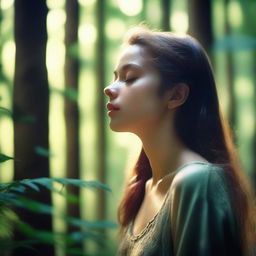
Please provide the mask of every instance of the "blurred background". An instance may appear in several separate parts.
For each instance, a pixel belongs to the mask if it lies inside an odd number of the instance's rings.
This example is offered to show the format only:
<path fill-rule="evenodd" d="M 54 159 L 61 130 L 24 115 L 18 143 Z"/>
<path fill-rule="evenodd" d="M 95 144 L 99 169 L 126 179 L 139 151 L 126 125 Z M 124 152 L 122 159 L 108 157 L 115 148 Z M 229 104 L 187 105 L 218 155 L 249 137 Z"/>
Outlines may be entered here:
<path fill-rule="evenodd" d="M 141 144 L 137 137 L 128 133 L 113 133 L 108 126 L 109 120 L 105 105 L 108 99 L 103 95 L 103 90 L 113 79 L 113 73 L 123 36 L 128 29 L 143 22 L 153 29 L 183 33 L 188 33 L 197 38 L 206 49 L 211 59 L 215 74 L 221 107 L 225 117 L 229 121 L 244 170 L 254 187 L 256 183 L 256 124 L 255 120 L 256 96 L 256 0 L 250 0 L 65 0 L 0 0 L 0 107 L 2 111 L 0 118 L 0 153 L 16 158 L 20 161 L 6 161 L 0 165 L 0 183 L 27 178 L 48 177 L 63 177 L 99 181 L 108 185 L 113 192 L 74 189 L 70 192 L 79 196 L 79 204 L 68 204 L 64 198 L 57 195 L 44 196 L 41 200 L 52 201 L 57 212 L 66 212 L 89 221 L 106 220 L 117 222 L 117 207 L 122 193 L 125 175 L 134 163 L 140 150 Z M 106 228 L 104 232 L 106 239 L 105 247 L 85 238 L 83 246 L 83 255 L 115 255 L 118 229 Z M 69 228 L 63 220 L 53 217 L 53 228 L 55 232 L 64 231 L 69 232 Z M 66 255 L 64 248 L 55 246 L 53 252 L 46 255 Z M 25 216 L 31 224 L 40 222 L 40 216 L 36 219 Z"/>

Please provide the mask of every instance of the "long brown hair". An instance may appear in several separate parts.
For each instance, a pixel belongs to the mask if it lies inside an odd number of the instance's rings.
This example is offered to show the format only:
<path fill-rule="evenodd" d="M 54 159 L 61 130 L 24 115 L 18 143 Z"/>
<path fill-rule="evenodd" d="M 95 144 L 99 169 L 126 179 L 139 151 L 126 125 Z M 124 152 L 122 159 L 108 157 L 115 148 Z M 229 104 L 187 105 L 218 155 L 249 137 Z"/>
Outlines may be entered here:
<path fill-rule="evenodd" d="M 124 44 L 127 45 L 139 45 L 146 48 L 151 54 L 153 58 L 154 64 L 160 73 L 162 81 L 159 91 L 159 95 L 179 84 L 184 83 L 188 85 L 190 90 L 189 96 L 185 103 L 179 107 L 175 116 L 175 128 L 178 135 L 181 140 L 187 147 L 196 152 L 212 163 L 222 166 L 228 179 L 228 183 L 230 190 L 233 208 L 236 215 L 241 237 L 241 245 L 244 249 L 245 255 L 249 250 L 248 246 L 255 238 L 254 230 L 255 226 L 254 205 L 251 188 L 248 180 L 241 168 L 235 146 L 233 143 L 231 131 L 223 117 L 220 111 L 215 81 L 210 63 L 206 53 L 197 41 L 188 35 L 181 36 L 170 32 L 156 32 L 140 26 L 130 30 Z M 138 159 L 132 171 L 131 179 L 127 183 L 123 197 L 118 210 L 118 217 L 122 230 L 134 219 L 141 205 L 145 191 L 145 184 L 148 179 L 152 177 L 151 167 L 148 159 L 143 149 L 142 149 Z"/>

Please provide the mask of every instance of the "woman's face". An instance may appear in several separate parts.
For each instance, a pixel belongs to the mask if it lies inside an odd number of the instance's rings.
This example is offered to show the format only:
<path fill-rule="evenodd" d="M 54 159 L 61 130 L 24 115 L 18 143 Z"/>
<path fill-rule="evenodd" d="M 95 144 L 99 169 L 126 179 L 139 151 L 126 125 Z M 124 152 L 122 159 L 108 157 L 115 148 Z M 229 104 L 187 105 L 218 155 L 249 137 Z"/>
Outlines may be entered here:
<path fill-rule="evenodd" d="M 157 93 L 160 85 L 160 76 L 157 70 L 152 64 L 152 57 L 145 48 L 138 45 L 132 45 L 127 47 L 121 55 L 117 66 L 114 72 L 115 76 L 115 81 L 104 89 L 105 94 L 109 97 L 109 102 L 107 106 L 110 111 L 113 108 L 118 108 L 118 110 L 113 110 L 108 112 L 110 119 L 110 127 L 113 131 L 132 132 L 138 135 L 142 132 L 146 132 L 146 129 L 154 127 L 161 118 L 166 108 L 163 99 L 159 97 Z"/>

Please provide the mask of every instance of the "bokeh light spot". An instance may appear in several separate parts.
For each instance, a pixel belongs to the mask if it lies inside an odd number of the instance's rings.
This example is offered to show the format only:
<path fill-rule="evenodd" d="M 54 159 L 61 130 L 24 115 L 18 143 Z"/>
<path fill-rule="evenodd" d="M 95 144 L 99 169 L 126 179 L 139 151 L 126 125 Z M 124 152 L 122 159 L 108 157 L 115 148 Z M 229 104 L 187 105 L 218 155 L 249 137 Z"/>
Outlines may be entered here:
<path fill-rule="evenodd" d="M 47 4 L 48 8 L 52 9 L 57 8 L 63 8 L 65 5 L 65 0 L 56 0 L 58 1 L 54 0 L 47 0 Z"/>
<path fill-rule="evenodd" d="M 241 9 L 238 3 L 238 2 L 231 1 L 229 5 L 228 14 L 230 22 L 233 26 L 237 27 L 241 26 L 243 17 Z"/>
<path fill-rule="evenodd" d="M 121 11 L 128 16 L 134 16 L 139 14 L 142 10 L 142 1 L 140 0 L 118 0 L 118 4 Z"/>
<path fill-rule="evenodd" d="M 95 26 L 94 26 L 91 24 L 84 24 L 86 25 L 81 25 L 78 32 L 79 40 L 82 44 L 89 45 L 95 42 L 97 35 Z"/>
<path fill-rule="evenodd" d="M 185 12 L 179 11 L 177 11 L 172 14 L 170 18 L 170 22 L 171 24 L 172 30 L 178 33 L 186 33 L 188 29 L 188 16 Z"/>
<path fill-rule="evenodd" d="M 87 6 L 95 4 L 96 1 L 94 0 L 78 0 L 79 4 L 84 5 L 82 6 Z"/>
<path fill-rule="evenodd" d="M 60 9 L 53 9 L 51 10 L 50 10 L 47 16 L 47 28 L 49 32 L 51 32 L 55 31 L 59 29 L 65 24 L 66 20 L 66 14 L 64 10 Z"/>
<path fill-rule="evenodd" d="M 253 86 L 250 79 L 248 79 L 244 77 L 239 77 L 241 78 L 237 78 L 236 83 L 235 89 L 235 93 L 241 97 L 251 97 L 249 96 L 253 95 Z"/>
<path fill-rule="evenodd" d="M 0 3 L 0 8 L 3 10 L 9 9 L 13 4 L 14 2 L 14 0 L 1 0 Z"/>
<path fill-rule="evenodd" d="M 124 34 L 126 29 L 125 25 L 123 21 L 119 19 L 113 18 L 108 21 L 106 25 L 106 32 L 108 37 L 112 39 L 120 39 L 123 35 Z"/>
<path fill-rule="evenodd" d="M 2 60 L 4 64 L 3 66 L 3 70 L 5 74 L 6 74 L 9 79 L 12 79 L 14 73 L 15 59 L 15 49 L 16 51 L 15 43 L 12 41 L 8 41 L 3 45 L 2 54 Z"/>
<path fill-rule="evenodd" d="M 47 55 L 46 62 L 47 68 L 49 72 L 52 72 L 59 71 L 61 67 L 62 68 L 64 64 L 65 48 L 64 44 L 56 40 L 49 39 L 47 45 Z"/>

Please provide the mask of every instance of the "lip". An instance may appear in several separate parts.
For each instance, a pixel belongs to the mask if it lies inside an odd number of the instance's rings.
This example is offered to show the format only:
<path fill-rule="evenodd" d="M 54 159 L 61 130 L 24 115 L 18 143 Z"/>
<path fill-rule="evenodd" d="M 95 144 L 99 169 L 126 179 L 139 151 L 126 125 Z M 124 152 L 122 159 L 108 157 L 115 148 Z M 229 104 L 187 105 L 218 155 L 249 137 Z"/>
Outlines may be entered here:
<path fill-rule="evenodd" d="M 115 114 L 115 112 L 119 111 L 117 110 L 110 110 L 109 112 L 108 110 L 108 115 L 111 116 L 114 114 Z"/>
<path fill-rule="evenodd" d="M 108 110 L 108 115 L 111 116 L 116 112 L 121 109 L 112 103 L 108 102 L 106 106 L 109 111 Z"/>
<path fill-rule="evenodd" d="M 109 111 L 114 110 L 119 110 L 120 108 L 116 105 L 112 103 L 108 102 L 106 106 Z"/>

